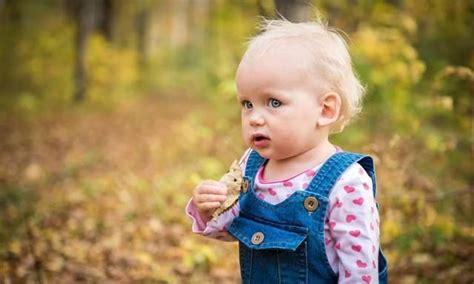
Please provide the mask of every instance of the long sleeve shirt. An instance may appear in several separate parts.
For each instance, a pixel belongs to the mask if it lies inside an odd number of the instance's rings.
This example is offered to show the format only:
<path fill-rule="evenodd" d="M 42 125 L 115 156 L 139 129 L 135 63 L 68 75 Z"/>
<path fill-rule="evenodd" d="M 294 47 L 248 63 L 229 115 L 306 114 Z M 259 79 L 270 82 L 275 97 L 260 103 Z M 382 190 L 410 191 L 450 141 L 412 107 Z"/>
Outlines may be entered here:
<path fill-rule="evenodd" d="M 329 263 L 334 272 L 339 275 L 339 283 L 376 283 L 378 276 L 379 226 L 379 217 L 372 189 L 372 180 L 359 164 L 355 163 L 344 172 L 332 190 L 329 196 L 329 206 L 324 227 L 325 248 Z M 297 190 L 305 190 L 322 165 L 322 164 L 285 180 L 277 181 L 265 181 L 265 167 L 259 168 L 255 182 L 255 194 L 261 199 L 272 204 L 277 204 L 283 201 Z M 191 199 L 186 208 L 186 212 L 193 222 L 192 228 L 193 232 L 212 238 L 227 241 L 235 240 L 226 230 L 239 214 L 239 207 L 238 203 L 215 219 L 206 222 L 202 220 Z M 249 152 L 248 150 L 239 163 L 244 173 Z"/>

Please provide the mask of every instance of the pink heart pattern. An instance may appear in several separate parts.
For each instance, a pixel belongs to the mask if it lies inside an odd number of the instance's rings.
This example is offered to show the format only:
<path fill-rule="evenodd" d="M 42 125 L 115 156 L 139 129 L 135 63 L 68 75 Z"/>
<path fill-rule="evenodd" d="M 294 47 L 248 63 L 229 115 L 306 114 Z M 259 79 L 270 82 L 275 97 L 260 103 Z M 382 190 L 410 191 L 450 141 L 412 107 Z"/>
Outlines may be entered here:
<path fill-rule="evenodd" d="M 351 186 L 345 186 L 344 189 L 347 193 L 351 193 L 355 191 L 355 188 Z"/>
<path fill-rule="evenodd" d="M 362 248 L 361 245 L 352 245 L 351 247 L 353 251 L 360 252 Z"/>
<path fill-rule="evenodd" d="M 272 189 L 274 188 L 268 188 L 268 191 L 270 195 L 275 196 L 277 193 Z"/>
<path fill-rule="evenodd" d="M 359 268 L 363 268 L 367 267 L 367 263 L 364 262 L 360 260 L 356 260 L 358 261 L 356 263 Z"/>
<path fill-rule="evenodd" d="M 351 214 L 350 214 L 346 216 L 346 222 L 350 223 L 355 220 L 356 220 L 356 216 Z"/>
<path fill-rule="evenodd" d="M 349 231 L 349 234 L 354 237 L 359 237 L 360 233 L 361 234 L 360 230 L 353 230 Z"/>
<path fill-rule="evenodd" d="M 335 254 L 337 250 L 344 250 L 351 253 L 347 256 L 352 265 L 348 265 L 344 271 L 344 276 L 355 282 L 370 283 L 376 274 L 367 274 L 367 268 L 376 269 L 376 262 L 369 258 L 365 250 L 370 251 L 372 256 L 376 254 L 379 242 L 377 226 L 378 222 L 378 213 L 375 209 L 375 200 L 372 195 L 370 178 L 365 171 L 359 164 L 355 164 L 352 168 L 341 176 L 329 195 L 329 204 L 332 204 L 325 217 L 327 225 L 324 232 L 324 242 L 327 253 Z M 257 180 L 255 191 L 258 197 L 266 202 L 274 204 L 281 202 L 292 195 L 295 191 L 306 190 L 317 172 L 317 168 L 305 171 L 293 178 L 281 182 L 262 185 L 259 192 L 259 184 Z M 333 239 L 329 232 L 333 230 L 342 235 Z M 361 183 L 351 183 L 359 179 Z M 236 213 L 232 216 L 238 216 L 238 207 Z"/>
<path fill-rule="evenodd" d="M 362 197 L 355 199 L 353 201 L 354 204 L 358 205 L 362 205 L 364 201 L 364 198 Z"/>
<path fill-rule="evenodd" d="M 371 276 L 369 275 L 364 275 L 363 274 L 362 279 L 365 283 L 371 283 Z"/>

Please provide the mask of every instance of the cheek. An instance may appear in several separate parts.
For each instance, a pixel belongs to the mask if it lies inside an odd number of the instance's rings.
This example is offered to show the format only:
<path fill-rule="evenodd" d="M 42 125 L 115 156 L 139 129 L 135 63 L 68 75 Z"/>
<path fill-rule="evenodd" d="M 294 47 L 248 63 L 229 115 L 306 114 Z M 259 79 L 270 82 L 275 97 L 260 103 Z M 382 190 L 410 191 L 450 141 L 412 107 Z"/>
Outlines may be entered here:
<path fill-rule="evenodd" d="M 285 142 L 293 140 L 294 136 L 294 133 L 295 129 L 292 125 L 284 124 L 284 127 L 277 127 L 272 129 L 272 133 L 273 135 L 278 137 L 280 141 L 285 141 Z"/>
<path fill-rule="evenodd" d="M 245 114 L 241 114 L 241 127 L 243 131 L 245 129 L 247 125 L 247 121 L 246 116 L 243 115 Z"/>
<path fill-rule="evenodd" d="M 312 125 L 309 121 L 303 119 L 309 119 L 307 118 L 302 118 L 303 121 L 299 120 L 288 120 L 284 127 L 279 127 L 275 130 L 278 134 L 279 138 L 283 141 L 293 141 L 290 143 L 296 145 L 298 144 L 305 143 L 305 140 L 309 139 L 313 134 L 316 127 Z"/>
<path fill-rule="evenodd" d="M 243 110 L 241 112 L 240 118 L 241 116 L 241 124 L 243 128 L 248 122 L 248 115 L 245 114 Z"/>
<path fill-rule="evenodd" d="M 250 132 L 248 124 L 244 118 L 242 118 L 241 121 L 241 134 L 244 141 L 244 142 L 248 143 L 249 138 L 250 134 L 249 134 Z"/>
<path fill-rule="evenodd" d="M 247 129 L 246 124 L 242 123 L 241 126 L 241 133 L 244 138 L 245 138 L 247 131 Z"/>

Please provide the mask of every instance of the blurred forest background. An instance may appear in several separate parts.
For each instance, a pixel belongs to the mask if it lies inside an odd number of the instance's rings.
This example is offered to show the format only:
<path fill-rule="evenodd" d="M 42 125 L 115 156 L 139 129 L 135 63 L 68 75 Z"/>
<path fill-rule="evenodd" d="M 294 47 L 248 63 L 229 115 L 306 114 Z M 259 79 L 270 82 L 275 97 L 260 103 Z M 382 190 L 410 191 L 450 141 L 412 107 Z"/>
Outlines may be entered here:
<path fill-rule="evenodd" d="M 381 241 L 390 263 L 391 283 L 474 283 L 473 180 L 474 2 L 469 0 L 436 1 L 432 0 L 326 0 L 306 1 L 286 0 L 0 0 L 0 283 L 123 283 L 240 283 L 237 244 L 214 241 L 193 235 L 184 208 L 197 181 L 203 178 L 218 178 L 244 150 L 240 135 L 240 116 L 235 97 L 234 74 L 246 40 L 255 34 L 259 16 L 274 17 L 276 8 L 291 21 L 303 21 L 319 13 L 333 26 L 346 32 L 357 72 L 368 88 L 364 112 L 346 131 L 333 137 L 335 143 L 348 150 L 370 153 L 376 159 L 382 220 Z"/>

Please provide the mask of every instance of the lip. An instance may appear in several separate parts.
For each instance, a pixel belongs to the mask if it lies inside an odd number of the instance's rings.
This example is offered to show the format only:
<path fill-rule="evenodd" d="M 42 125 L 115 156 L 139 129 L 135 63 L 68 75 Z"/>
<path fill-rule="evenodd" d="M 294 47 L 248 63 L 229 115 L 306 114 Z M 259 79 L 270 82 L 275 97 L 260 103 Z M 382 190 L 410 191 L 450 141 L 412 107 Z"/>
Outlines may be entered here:
<path fill-rule="evenodd" d="M 253 135 L 252 133 L 251 139 L 252 145 L 253 145 L 257 148 L 263 148 L 268 146 L 270 142 L 270 138 L 267 136 L 263 134 L 259 133 L 254 133 Z"/>

